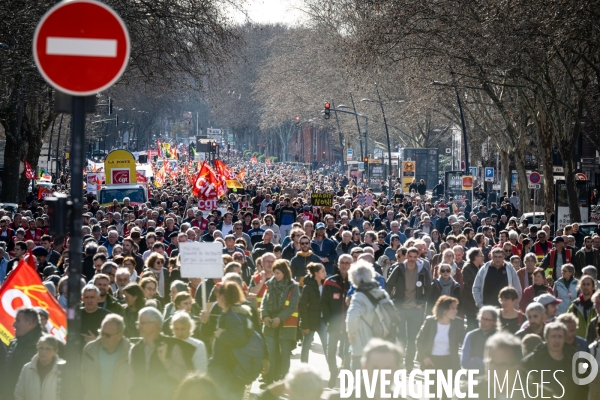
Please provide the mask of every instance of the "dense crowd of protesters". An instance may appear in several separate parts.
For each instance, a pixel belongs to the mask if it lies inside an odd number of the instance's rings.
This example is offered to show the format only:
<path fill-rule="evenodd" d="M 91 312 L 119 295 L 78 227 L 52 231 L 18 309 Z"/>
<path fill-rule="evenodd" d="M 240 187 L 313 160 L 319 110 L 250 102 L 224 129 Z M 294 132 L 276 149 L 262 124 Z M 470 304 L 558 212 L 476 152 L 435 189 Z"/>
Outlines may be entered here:
<path fill-rule="evenodd" d="M 286 390 L 290 399 L 319 399 L 325 386 L 339 388 L 339 369 L 474 369 L 484 370 L 523 371 L 546 369 L 556 370 L 567 389 L 566 398 L 599 398 L 599 377 L 589 387 L 573 385 L 571 360 L 576 351 L 590 352 L 597 360 L 600 302 L 597 273 L 600 263 L 600 236 L 584 237 L 575 223 L 557 231 L 549 220 L 533 226 L 518 220 L 519 198 L 503 196 L 488 209 L 483 203 L 474 208 L 467 200 L 429 196 L 420 184 L 405 194 L 397 183 L 390 198 L 336 172 L 325 170 L 307 171 L 293 166 L 253 164 L 238 160 L 231 164 L 248 169 L 244 190 L 232 192 L 213 210 L 199 210 L 184 177 L 159 188 L 151 188 L 148 203 L 132 204 L 128 199 L 101 206 L 90 192 L 84 205 L 81 295 L 81 396 L 86 399 L 160 400 L 202 398 L 242 399 L 254 379 L 246 375 L 253 365 L 238 351 L 253 340 L 261 344 L 260 375 L 264 399 L 280 397 Z M 64 377 L 63 343 L 47 334 L 48 312 L 41 308 L 22 307 L 15 313 L 14 338 L 8 346 L 0 345 L 1 400 L 57 400 L 64 397 Z M 49 236 L 48 209 L 43 199 L 29 199 L 14 214 L 0 209 L 0 283 L 10 275 L 23 257 L 35 257 L 37 271 L 48 289 L 66 309 L 68 264 L 68 239 Z M 223 279 L 182 279 L 178 245 L 187 242 L 219 242 L 223 247 Z M 308 363 L 315 333 L 319 336 L 330 374 L 329 382 L 308 366 L 290 370 L 291 352 L 299 345 L 302 363 Z M 312 193 L 331 193 L 333 201 L 330 207 L 316 207 L 311 204 Z M 550 384 L 549 390 L 560 394 L 560 388 Z"/>

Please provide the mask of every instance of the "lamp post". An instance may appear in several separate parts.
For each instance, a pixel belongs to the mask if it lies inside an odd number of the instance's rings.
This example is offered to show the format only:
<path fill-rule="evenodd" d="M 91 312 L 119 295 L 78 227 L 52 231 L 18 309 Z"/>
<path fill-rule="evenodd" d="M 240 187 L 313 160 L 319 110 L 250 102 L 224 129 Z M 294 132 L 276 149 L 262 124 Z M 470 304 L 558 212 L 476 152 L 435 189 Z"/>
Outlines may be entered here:
<path fill-rule="evenodd" d="M 388 157 L 389 169 L 386 169 L 387 176 L 388 180 L 388 195 L 391 200 L 392 192 L 392 174 L 391 176 L 392 166 L 391 145 L 389 131 L 384 109 L 383 104 L 378 88 L 377 84 L 375 84 L 376 90 L 378 96 L 378 100 L 373 100 L 366 98 L 361 99 L 361 102 L 369 102 L 378 103 L 380 106 L 385 127 L 388 151 Z M 396 100 L 391 102 L 399 103 L 403 103 L 405 100 Z"/>
<path fill-rule="evenodd" d="M 337 106 L 337 108 L 329 109 L 329 111 L 331 111 L 355 115 L 355 117 L 360 117 L 365 118 L 365 155 L 369 153 L 367 153 L 368 139 L 368 122 L 369 118 L 366 115 L 355 112 L 345 110 L 351 107 L 342 104 L 342 105 Z M 323 110 L 322 113 L 326 115 L 326 110 Z"/>
<path fill-rule="evenodd" d="M 452 86 L 455 90 L 461 121 L 461 125 L 463 137 L 464 144 L 465 160 L 465 171 L 469 172 L 469 158 L 467 137 L 466 126 L 462 105 L 458 89 L 458 85 L 455 84 L 455 75 L 453 71 L 451 71 L 451 74 L 453 82 L 452 84 L 446 84 L 442 82 L 438 81 L 431 82 L 433 86 Z"/>

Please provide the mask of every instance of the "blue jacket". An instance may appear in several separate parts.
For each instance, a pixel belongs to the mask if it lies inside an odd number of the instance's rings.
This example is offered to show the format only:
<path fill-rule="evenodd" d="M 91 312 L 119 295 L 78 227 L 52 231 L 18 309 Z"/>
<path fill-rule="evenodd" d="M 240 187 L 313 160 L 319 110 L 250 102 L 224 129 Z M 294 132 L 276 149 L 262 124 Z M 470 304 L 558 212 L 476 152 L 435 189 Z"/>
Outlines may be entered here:
<path fill-rule="evenodd" d="M 8 263 L 6 259 L 5 258 L 1 258 L 0 261 L 0 284 L 5 280 L 7 272 L 7 265 Z"/>
<path fill-rule="evenodd" d="M 334 265 L 337 261 L 337 256 L 336 245 L 334 241 L 328 238 L 324 238 L 323 242 L 317 242 L 314 238 L 311 242 L 311 249 L 314 254 L 322 258 L 327 257 L 329 261 L 327 263 L 323 263 L 326 269 L 327 275 L 329 276 L 333 274 Z"/>

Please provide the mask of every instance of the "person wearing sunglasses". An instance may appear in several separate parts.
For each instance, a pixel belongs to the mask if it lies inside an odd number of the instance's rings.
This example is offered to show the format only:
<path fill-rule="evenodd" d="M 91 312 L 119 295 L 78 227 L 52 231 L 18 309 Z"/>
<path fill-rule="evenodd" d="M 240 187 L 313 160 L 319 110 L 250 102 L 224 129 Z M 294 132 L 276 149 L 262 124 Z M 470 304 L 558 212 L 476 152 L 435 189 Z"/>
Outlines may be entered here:
<path fill-rule="evenodd" d="M 460 300 L 461 285 L 453 278 L 453 270 L 451 264 L 443 263 L 438 266 L 439 277 L 432 280 L 431 287 L 431 295 L 430 300 L 428 303 L 428 314 L 431 314 L 433 306 L 442 295 L 450 296 Z"/>
<path fill-rule="evenodd" d="M 290 261 L 292 277 L 295 280 L 300 283 L 300 286 L 303 286 L 303 280 L 306 273 L 308 264 L 313 263 L 322 263 L 321 258 L 313 253 L 311 249 L 311 242 L 308 236 L 304 235 L 300 237 L 299 243 L 300 245 L 300 250 Z"/>
<path fill-rule="evenodd" d="M 131 377 L 130 366 L 128 361 L 131 344 L 124 336 L 125 326 L 124 320 L 120 315 L 110 314 L 103 319 L 99 332 L 99 337 L 85 347 L 82 359 L 82 374 L 85 378 L 86 385 L 82 385 L 84 399 L 95 400 L 114 397 L 120 388 L 128 387 Z M 114 359 L 114 365 L 102 361 L 107 359 Z M 112 377 L 109 379 L 102 379 L 103 376 Z"/>

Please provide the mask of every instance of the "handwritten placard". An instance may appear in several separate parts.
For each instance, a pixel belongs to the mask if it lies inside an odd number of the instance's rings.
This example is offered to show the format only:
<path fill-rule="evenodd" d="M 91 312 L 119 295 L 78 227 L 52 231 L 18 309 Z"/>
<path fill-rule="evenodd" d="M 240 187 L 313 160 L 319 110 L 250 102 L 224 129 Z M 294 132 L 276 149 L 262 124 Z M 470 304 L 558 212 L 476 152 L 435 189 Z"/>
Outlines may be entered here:
<path fill-rule="evenodd" d="M 223 246 L 219 243 L 184 242 L 179 244 L 179 250 L 181 266 L 181 276 L 185 278 L 219 278 L 223 277 L 223 266 L 222 255 Z"/>
<path fill-rule="evenodd" d="M 313 206 L 329 206 L 329 207 L 333 206 L 333 194 L 329 193 L 312 193 L 311 196 L 311 202 Z"/>

